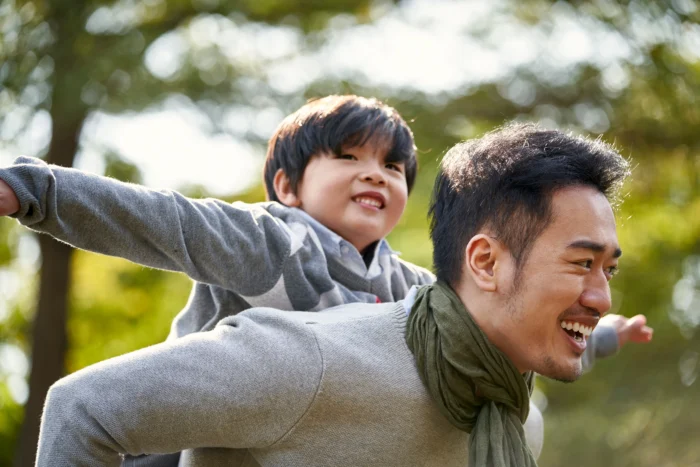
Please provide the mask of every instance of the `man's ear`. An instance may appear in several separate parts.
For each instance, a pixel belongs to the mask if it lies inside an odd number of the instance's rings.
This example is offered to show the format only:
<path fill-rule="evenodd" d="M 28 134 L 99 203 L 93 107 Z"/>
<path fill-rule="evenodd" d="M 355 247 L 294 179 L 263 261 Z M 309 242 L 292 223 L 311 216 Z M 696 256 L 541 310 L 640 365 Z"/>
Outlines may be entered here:
<path fill-rule="evenodd" d="M 275 193 L 280 202 L 285 205 L 291 207 L 298 207 L 301 205 L 301 201 L 297 196 L 293 189 L 289 178 L 282 169 L 279 169 L 275 174 L 273 181 L 273 185 Z"/>
<path fill-rule="evenodd" d="M 494 238 L 484 234 L 476 234 L 470 241 L 467 246 L 465 253 L 465 273 L 469 275 L 475 283 L 482 291 L 493 292 L 497 290 L 499 267 L 504 259 L 504 255 L 507 253 L 500 242 Z"/>

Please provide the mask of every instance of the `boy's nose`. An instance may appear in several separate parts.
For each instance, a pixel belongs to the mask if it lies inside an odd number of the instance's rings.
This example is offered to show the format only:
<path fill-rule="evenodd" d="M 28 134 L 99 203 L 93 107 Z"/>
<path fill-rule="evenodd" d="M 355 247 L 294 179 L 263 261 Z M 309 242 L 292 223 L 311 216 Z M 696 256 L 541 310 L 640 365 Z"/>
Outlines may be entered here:
<path fill-rule="evenodd" d="M 362 173 L 360 177 L 363 181 L 377 184 L 381 185 L 385 185 L 387 182 L 386 178 L 378 166 L 372 165 L 371 167 L 367 167 Z"/>

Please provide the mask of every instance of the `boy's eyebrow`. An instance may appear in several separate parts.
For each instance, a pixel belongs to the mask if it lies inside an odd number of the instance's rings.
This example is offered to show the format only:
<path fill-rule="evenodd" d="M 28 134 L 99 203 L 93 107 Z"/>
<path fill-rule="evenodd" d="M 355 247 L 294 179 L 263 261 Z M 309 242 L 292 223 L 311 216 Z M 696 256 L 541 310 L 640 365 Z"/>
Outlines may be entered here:
<path fill-rule="evenodd" d="M 597 242 L 586 240 L 581 240 L 570 243 L 566 248 L 573 249 L 587 249 L 592 251 L 596 253 L 603 253 L 606 249 L 605 245 Z M 622 256 L 622 251 L 618 246 L 613 253 L 613 258 L 618 258 Z"/>
<path fill-rule="evenodd" d="M 396 154 L 395 154 L 390 151 L 380 151 L 383 153 L 381 157 L 383 162 L 389 163 L 393 163 L 406 165 L 406 160 L 396 158 Z M 351 153 L 363 146 L 353 145 L 341 145 L 340 151 L 342 154 Z"/>

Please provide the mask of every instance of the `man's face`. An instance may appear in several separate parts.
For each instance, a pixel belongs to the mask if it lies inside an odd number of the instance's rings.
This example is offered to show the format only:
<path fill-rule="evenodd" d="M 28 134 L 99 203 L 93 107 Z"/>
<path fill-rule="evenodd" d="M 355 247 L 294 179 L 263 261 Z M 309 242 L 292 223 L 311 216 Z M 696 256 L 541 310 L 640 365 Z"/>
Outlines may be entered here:
<path fill-rule="evenodd" d="M 609 282 L 616 269 L 620 254 L 614 217 L 610 204 L 602 193 L 590 187 L 577 186 L 557 190 L 552 197 L 552 222 L 535 241 L 515 284 L 511 279 L 510 289 L 506 291 L 507 317 L 501 322 L 503 335 L 510 336 L 507 352 L 520 370 L 532 370 L 545 376 L 563 381 L 575 381 L 582 372 L 581 357 L 586 347 L 587 336 L 611 305 Z M 515 276 L 513 266 L 511 277 Z"/>
<path fill-rule="evenodd" d="M 405 208 L 408 197 L 404 163 L 385 162 L 386 149 L 370 142 L 360 147 L 343 147 L 340 156 L 333 154 L 323 154 L 312 157 L 297 188 L 297 197 L 300 202 L 300 208 L 351 243 L 361 252 L 372 243 L 384 237 L 394 228 Z"/>

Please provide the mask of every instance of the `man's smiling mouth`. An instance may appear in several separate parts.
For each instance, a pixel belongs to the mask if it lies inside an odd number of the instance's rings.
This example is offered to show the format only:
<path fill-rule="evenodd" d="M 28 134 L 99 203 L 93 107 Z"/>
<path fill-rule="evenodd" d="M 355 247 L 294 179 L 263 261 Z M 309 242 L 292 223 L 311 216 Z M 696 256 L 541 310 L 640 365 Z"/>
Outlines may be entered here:
<path fill-rule="evenodd" d="M 564 331 L 568 334 L 577 342 L 581 343 L 585 342 L 586 338 L 590 336 L 593 330 L 593 327 L 585 325 L 575 321 L 561 321 L 561 326 Z"/>

